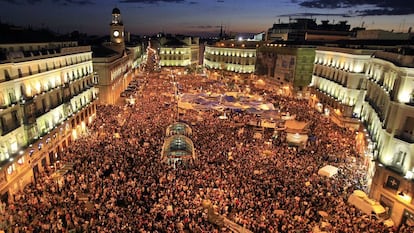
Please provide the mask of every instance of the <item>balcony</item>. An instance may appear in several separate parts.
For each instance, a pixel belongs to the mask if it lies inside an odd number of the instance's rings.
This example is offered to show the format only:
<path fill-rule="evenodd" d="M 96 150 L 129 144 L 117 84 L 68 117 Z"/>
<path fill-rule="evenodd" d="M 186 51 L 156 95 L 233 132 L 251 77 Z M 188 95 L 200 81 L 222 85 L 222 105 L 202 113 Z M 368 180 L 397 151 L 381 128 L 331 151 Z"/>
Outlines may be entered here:
<path fill-rule="evenodd" d="M 62 101 L 53 101 L 55 102 L 52 101 L 50 108 L 53 109 L 58 107 L 59 106 L 64 102 Z"/>
<path fill-rule="evenodd" d="M 365 100 L 374 110 L 377 114 L 380 119 L 381 122 L 385 121 L 384 120 L 384 114 L 381 108 L 378 106 L 377 105 L 374 101 L 367 96 L 366 95 Z"/>
<path fill-rule="evenodd" d="M 346 83 L 343 83 L 343 82 L 339 80 L 335 80 L 335 79 L 326 75 L 320 74 L 315 73 L 317 72 L 313 72 L 313 75 L 318 76 L 325 79 L 335 83 L 342 86 L 343 87 L 347 88 Z"/>
<path fill-rule="evenodd" d="M 408 103 L 404 103 L 409 106 L 413 106 L 414 108 L 414 91 L 411 95 L 410 101 Z"/>
<path fill-rule="evenodd" d="M 3 136 L 7 134 L 20 127 L 20 124 L 19 120 L 15 119 L 16 120 L 13 120 L 6 122 L 2 124 L 2 133 L 1 135 Z"/>

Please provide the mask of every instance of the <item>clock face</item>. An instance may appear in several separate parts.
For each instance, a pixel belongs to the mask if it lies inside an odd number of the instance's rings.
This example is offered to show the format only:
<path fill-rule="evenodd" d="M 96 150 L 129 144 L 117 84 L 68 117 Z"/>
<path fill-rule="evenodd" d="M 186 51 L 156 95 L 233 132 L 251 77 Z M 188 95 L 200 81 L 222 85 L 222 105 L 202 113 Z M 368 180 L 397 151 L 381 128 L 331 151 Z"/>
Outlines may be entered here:
<path fill-rule="evenodd" d="M 113 33 L 114 37 L 118 37 L 120 34 L 118 30 L 115 30 Z"/>

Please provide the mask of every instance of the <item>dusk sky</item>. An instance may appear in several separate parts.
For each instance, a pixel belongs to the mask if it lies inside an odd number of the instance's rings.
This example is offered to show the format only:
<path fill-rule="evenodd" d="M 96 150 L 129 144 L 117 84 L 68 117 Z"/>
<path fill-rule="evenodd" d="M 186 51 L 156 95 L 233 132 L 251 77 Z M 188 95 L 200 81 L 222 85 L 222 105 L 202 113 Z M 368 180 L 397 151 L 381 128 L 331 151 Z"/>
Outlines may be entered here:
<path fill-rule="evenodd" d="M 235 33 L 250 32 L 255 33 L 265 31 L 276 22 L 288 22 L 289 17 L 311 17 L 316 18 L 318 23 L 322 20 L 339 21 L 346 20 L 353 27 L 361 26 L 363 21 L 366 29 L 382 29 L 407 32 L 409 27 L 414 27 L 414 0 L 408 0 L 0 0 L 0 22 L 13 24 L 18 26 L 47 27 L 62 34 L 76 30 L 90 34 L 104 35 L 109 33 L 109 26 L 112 10 L 115 6 L 120 9 L 126 30 L 138 35 L 153 34 L 159 32 L 189 34 L 187 35 L 217 34 L 222 24 L 227 32 Z"/>

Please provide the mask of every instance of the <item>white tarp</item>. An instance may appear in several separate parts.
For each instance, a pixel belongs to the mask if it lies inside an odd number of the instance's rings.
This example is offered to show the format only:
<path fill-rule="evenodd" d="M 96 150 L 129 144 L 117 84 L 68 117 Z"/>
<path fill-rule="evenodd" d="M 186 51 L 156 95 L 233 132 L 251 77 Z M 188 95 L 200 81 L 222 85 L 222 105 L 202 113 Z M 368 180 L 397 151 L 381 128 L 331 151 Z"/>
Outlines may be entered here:
<path fill-rule="evenodd" d="M 330 165 L 327 165 L 323 167 L 318 170 L 318 174 L 322 176 L 332 177 L 333 176 L 338 173 L 338 168 L 334 166 Z"/>
<path fill-rule="evenodd" d="M 287 133 L 287 137 L 286 138 L 289 144 L 290 143 L 298 146 L 302 146 L 306 145 L 308 139 L 308 135 L 304 134 L 294 133 Z"/>

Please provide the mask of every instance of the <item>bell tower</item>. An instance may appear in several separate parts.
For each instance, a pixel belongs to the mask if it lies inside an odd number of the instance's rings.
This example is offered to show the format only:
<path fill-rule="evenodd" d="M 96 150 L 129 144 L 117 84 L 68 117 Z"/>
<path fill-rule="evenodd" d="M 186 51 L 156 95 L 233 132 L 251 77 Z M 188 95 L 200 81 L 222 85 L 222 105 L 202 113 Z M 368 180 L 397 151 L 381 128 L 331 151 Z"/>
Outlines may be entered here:
<path fill-rule="evenodd" d="M 110 25 L 110 30 L 111 48 L 113 45 L 113 48 L 120 52 L 124 50 L 125 49 L 124 32 L 124 26 L 121 18 L 121 14 L 119 9 L 115 7 L 112 11 L 112 19 Z"/>

